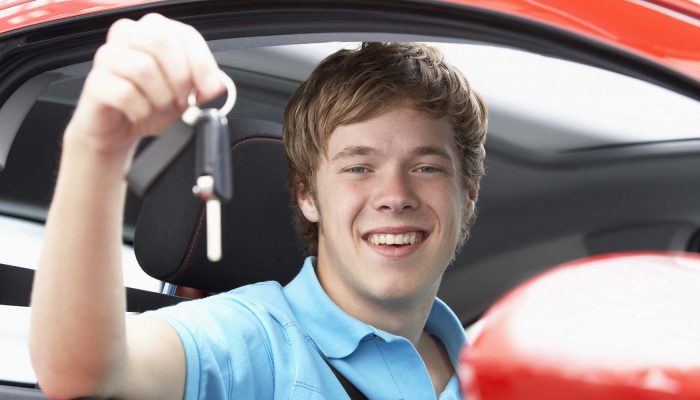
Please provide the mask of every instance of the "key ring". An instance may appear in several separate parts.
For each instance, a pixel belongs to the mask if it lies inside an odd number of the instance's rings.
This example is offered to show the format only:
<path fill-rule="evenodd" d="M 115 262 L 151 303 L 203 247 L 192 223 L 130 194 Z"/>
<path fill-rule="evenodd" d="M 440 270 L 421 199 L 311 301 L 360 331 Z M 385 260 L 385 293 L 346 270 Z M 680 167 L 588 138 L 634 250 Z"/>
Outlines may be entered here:
<path fill-rule="evenodd" d="M 225 102 L 218 111 L 219 114 L 224 117 L 231 111 L 236 101 L 237 96 L 237 92 L 235 84 L 229 76 L 221 70 L 218 70 L 219 77 L 227 90 L 227 97 Z M 188 108 L 183 113 L 181 119 L 190 126 L 194 126 L 196 122 L 203 113 L 204 111 L 197 106 L 196 101 L 196 90 L 193 88 L 187 98 Z"/>

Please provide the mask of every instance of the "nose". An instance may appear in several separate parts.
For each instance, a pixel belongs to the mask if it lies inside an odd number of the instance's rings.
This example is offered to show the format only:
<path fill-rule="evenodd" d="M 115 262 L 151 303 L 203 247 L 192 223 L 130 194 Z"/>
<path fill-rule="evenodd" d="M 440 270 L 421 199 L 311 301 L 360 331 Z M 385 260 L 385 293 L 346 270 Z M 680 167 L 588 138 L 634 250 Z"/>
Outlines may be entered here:
<path fill-rule="evenodd" d="M 373 199 L 373 207 L 377 210 L 382 211 L 399 212 L 418 208 L 420 204 L 419 198 L 408 175 L 400 171 L 387 171 L 376 181 L 377 185 Z"/>

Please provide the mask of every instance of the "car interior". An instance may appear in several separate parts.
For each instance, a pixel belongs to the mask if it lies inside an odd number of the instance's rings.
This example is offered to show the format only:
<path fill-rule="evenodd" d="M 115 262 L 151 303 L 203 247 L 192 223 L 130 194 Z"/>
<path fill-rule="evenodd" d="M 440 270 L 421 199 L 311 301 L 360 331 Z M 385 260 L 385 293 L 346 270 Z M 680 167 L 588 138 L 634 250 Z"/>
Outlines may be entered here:
<path fill-rule="evenodd" d="M 128 292 L 129 311 L 138 312 L 264 280 L 290 281 L 301 266 L 305 251 L 294 230 L 286 185 L 286 160 L 281 142 L 282 116 L 287 100 L 320 60 L 340 48 L 357 46 L 362 40 L 417 40 L 440 45 L 447 59 L 461 68 L 473 87 L 486 98 L 490 114 L 485 175 L 478 198 L 478 219 L 465 246 L 446 271 L 438 296 L 454 310 L 466 328 L 476 322 L 490 305 L 517 284 L 562 262 L 597 254 L 628 251 L 673 251 L 700 252 L 700 188 L 698 184 L 700 101 L 640 79 L 569 60 L 498 44 L 427 35 L 347 33 L 330 35 L 310 34 L 210 40 L 219 65 L 237 83 L 238 99 L 229 117 L 234 198 L 222 205 L 223 255 L 221 262 L 207 261 L 203 202 L 193 196 L 195 146 L 192 140 L 141 196 L 130 192 L 125 212 L 124 245 L 133 266 L 147 273 Z M 27 261 L 1 256 L 0 302 L 3 321 L 29 319 L 12 313 L 28 305 L 32 274 L 56 175 L 62 133 L 77 100 L 91 62 L 85 60 L 38 73 L 18 87 L 0 109 L 0 154 L 7 152 L 0 179 L 0 238 L 30 236 L 34 247 L 14 250 L 29 253 Z M 28 360 L 24 351 L 0 374 L 0 383 L 18 387 L 35 387 L 30 373 L 6 377 L 5 372 Z M 137 158 L 157 143 L 157 139 L 142 142 Z M 3 346 L 22 346 L 22 339 Z M 17 334 L 8 329 L 0 338 Z"/>

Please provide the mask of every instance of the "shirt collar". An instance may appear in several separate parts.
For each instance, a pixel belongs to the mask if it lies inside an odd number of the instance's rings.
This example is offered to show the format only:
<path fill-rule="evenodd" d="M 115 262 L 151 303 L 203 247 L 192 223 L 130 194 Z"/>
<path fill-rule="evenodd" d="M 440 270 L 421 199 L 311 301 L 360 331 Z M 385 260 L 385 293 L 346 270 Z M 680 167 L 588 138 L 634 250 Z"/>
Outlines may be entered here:
<path fill-rule="evenodd" d="M 376 335 L 388 342 L 401 339 L 394 335 L 371 326 L 347 314 L 330 299 L 320 284 L 315 272 L 316 257 L 307 257 L 300 272 L 284 289 L 285 295 L 295 317 L 301 328 L 316 344 L 321 352 L 328 358 L 345 358 L 356 350 L 362 340 L 371 335 Z M 456 365 L 461 348 L 466 340 L 466 336 L 459 320 L 444 302 L 436 298 L 429 314 L 425 329 L 439 339 L 444 345 L 453 364 Z"/>
<path fill-rule="evenodd" d="M 454 313 L 442 300 L 436 297 L 426 322 L 425 330 L 440 340 L 445 348 L 454 367 L 458 364 L 459 355 L 462 348 L 466 342 L 466 335 L 463 327 L 457 316 Z"/>
<path fill-rule="evenodd" d="M 301 325 L 301 329 L 315 342 L 319 349 L 328 358 L 343 358 L 355 351 L 361 341 L 366 337 L 376 332 L 373 327 L 354 318 L 338 307 L 328 296 L 318 281 L 315 271 L 316 257 L 307 257 L 300 272 L 284 289 L 285 295 L 297 321 Z"/>

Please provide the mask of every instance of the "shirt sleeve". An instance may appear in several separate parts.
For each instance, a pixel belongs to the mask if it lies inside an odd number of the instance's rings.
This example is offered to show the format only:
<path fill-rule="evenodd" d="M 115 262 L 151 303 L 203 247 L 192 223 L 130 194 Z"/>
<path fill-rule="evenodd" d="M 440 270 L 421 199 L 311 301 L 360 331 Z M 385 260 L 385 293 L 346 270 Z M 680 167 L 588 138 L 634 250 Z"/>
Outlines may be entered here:
<path fill-rule="evenodd" d="M 260 314 L 264 313 L 264 309 L 240 296 L 229 294 L 223 294 L 204 299 L 184 302 L 177 305 L 146 313 L 150 315 L 163 319 L 173 327 L 182 342 L 186 358 L 186 368 L 185 399 L 233 399 L 274 398 L 274 369 L 269 338 L 260 320 Z"/>

